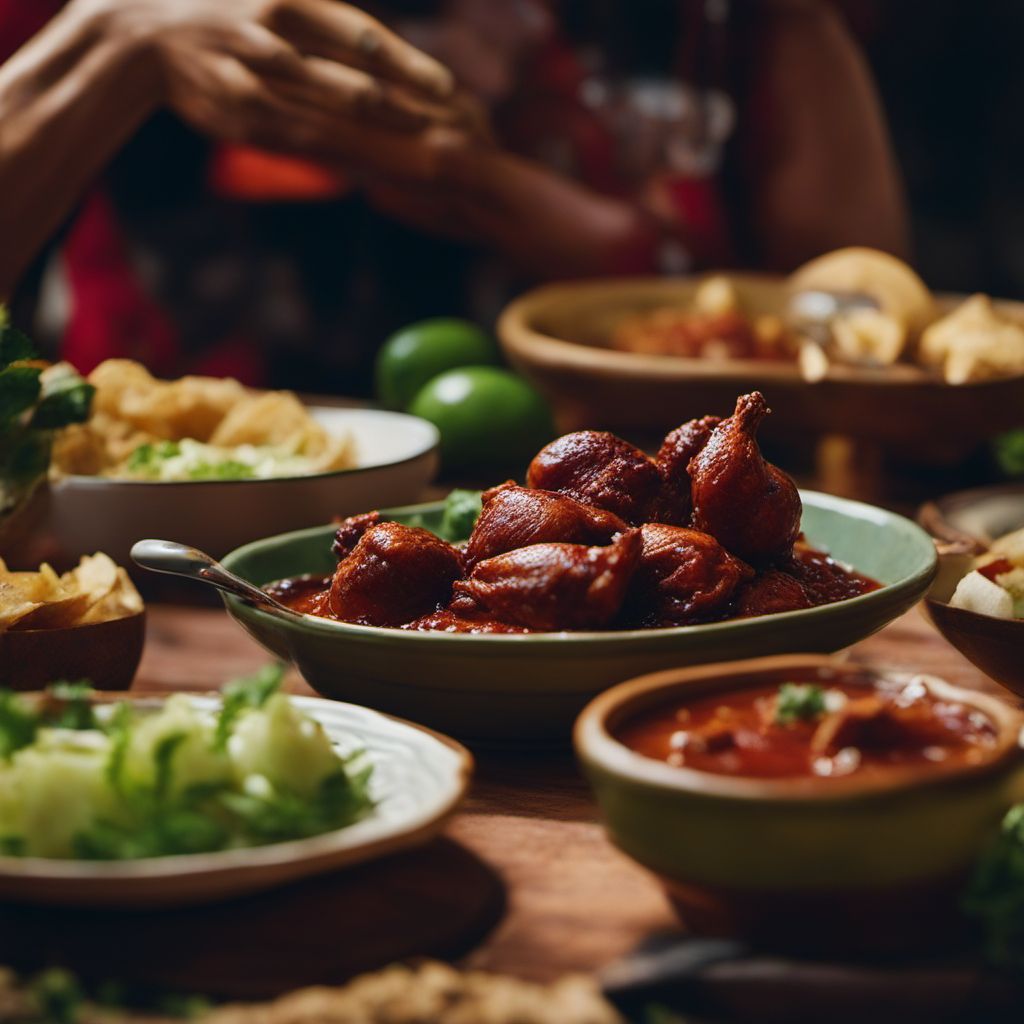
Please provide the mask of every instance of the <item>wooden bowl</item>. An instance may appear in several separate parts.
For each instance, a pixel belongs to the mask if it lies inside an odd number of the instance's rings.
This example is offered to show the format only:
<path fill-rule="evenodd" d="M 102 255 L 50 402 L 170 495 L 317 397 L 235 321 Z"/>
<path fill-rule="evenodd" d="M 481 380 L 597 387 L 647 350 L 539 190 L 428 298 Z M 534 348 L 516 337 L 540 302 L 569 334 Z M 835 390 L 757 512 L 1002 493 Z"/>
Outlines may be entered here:
<path fill-rule="evenodd" d="M 988 676 L 1019 696 L 1024 697 L 1024 620 L 1006 620 L 952 607 L 948 603 L 959 580 L 970 567 L 971 556 L 986 550 L 991 541 L 1024 525 L 1024 483 L 955 492 L 926 504 L 919 510 L 918 520 L 939 542 L 939 572 L 925 600 L 926 613 L 943 637 Z"/>
<path fill-rule="evenodd" d="M 21 691 L 38 690 L 56 681 L 89 680 L 97 690 L 124 690 L 130 686 L 141 659 L 145 637 L 145 610 L 118 619 L 66 628 L 31 630 L 10 630 L 0 634 L 0 686 Z"/>
<path fill-rule="evenodd" d="M 811 655 L 786 655 L 657 673 L 624 683 L 594 699 L 576 722 L 575 747 L 615 845 L 659 877 L 688 927 L 700 933 L 738 935 L 762 947 L 816 954 L 828 953 L 885 955 L 957 944 L 966 931 L 956 901 L 976 856 L 995 833 L 1005 812 L 1024 795 L 1024 761 L 1020 733 L 1024 715 L 996 698 L 928 679 L 931 691 L 984 712 L 997 728 L 997 746 L 977 765 L 910 767 L 879 777 L 764 779 L 727 776 L 672 766 L 636 753 L 615 738 L 619 726 L 642 711 L 681 699 L 795 679 L 825 682 L 847 673 L 862 675 L 866 669 L 831 658 Z"/>
<path fill-rule="evenodd" d="M 715 360 L 629 353 L 609 348 L 612 332 L 625 317 L 667 306 L 688 307 L 701 279 L 695 277 L 661 278 L 651 277 L 553 284 L 529 291 L 505 308 L 498 322 L 498 335 L 509 361 L 549 397 L 564 428 L 599 427 L 626 432 L 662 433 L 695 416 L 730 413 L 738 394 L 763 389 L 774 411 L 762 427 L 766 436 L 793 439 L 819 434 L 841 434 L 864 441 L 917 449 L 949 458 L 960 457 L 990 437 L 1020 424 L 1020 410 L 1024 405 L 1024 376 L 950 387 L 930 371 L 910 365 L 873 369 L 834 365 L 822 382 L 806 383 L 795 363 L 754 360 Z M 728 274 L 750 314 L 778 313 L 785 307 L 785 279 L 777 275 Z M 1024 304 L 999 300 L 996 308 L 1024 319 Z M 941 311 L 953 307 L 962 297 L 944 295 L 936 300 Z"/>

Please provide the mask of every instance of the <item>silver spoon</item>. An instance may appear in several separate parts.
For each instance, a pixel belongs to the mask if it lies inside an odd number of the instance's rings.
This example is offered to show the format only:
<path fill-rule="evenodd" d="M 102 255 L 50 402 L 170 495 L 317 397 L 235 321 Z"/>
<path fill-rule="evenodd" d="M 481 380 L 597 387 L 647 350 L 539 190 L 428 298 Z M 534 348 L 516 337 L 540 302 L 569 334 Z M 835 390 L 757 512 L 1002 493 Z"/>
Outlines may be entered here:
<path fill-rule="evenodd" d="M 831 320 L 855 310 L 866 309 L 878 310 L 881 306 L 876 299 L 866 293 L 854 291 L 834 291 L 819 289 L 806 289 L 790 295 L 787 311 L 788 319 L 797 331 L 823 347 L 831 342 Z"/>
<path fill-rule="evenodd" d="M 205 582 L 250 604 L 276 615 L 285 615 L 290 618 L 301 617 L 298 613 L 287 607 L 259 588 L 231 572 L 209 555 L 193 547 L 170 541 L 155 539 L 146 539 L 135 542 L 130 553 L 133 560 L 139 566 L 151 571 L 179 576 Z"/>

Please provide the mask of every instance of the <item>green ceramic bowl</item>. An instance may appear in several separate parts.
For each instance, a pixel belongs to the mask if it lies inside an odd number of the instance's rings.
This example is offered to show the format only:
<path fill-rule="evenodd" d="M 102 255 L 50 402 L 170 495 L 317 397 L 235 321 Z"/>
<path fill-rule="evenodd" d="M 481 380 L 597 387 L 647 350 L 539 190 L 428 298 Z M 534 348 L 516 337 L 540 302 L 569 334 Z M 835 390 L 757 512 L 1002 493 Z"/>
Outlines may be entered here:
<path fill-rule="evenodd" d="M 837 651 L 871 634 L 912 606 L 925 592 L 935 572 L 936 558 L 932 540 L 912 522 L 874 507 L 818 493 L 804 492 L 803 528 L 811 542 L 884 584 L 881 589 L 837 604 L 756 618 L 674 628 L 598 632 L 484 636 L 408 631 L 348 624 L 309 617 L 288 622 L 225 596 L 228 611 L 267 649 L 295 663 L 308 682 L 322 695 L 377 708 L 465 739 L 497 743 L 566 740 L 576 716 L 591 697 L 626 678 L 661 669 L 791 651 Z M 334 528 L 327 526 L 268 538 L 239 548 L 222 560 L 227 568 L 258 585 L 304 573 L 328 574 L 336 565 L 330 549 Z M 439 503 L 385 511 L 388 518 L 437 526 L 443 506 Z"/>
<path fill-rule="evenodd" d="M 956 937 L 961 926 L 956 904 L 969 868 L 1009 807 L 1024 798 L 1024 754 L 1021 749 L 1022 714 L 996 698 L 929 680 L 931 692 L 982 710 L 997 726 L 998 744 L 985 763 L 968 766 L 931 764 L 924 768 L 895 769 L 881 777 L 762 779 L 723 776 L 669 765 L 636 753 L 614 738 L 619 726 L 645 710 L 714 692 L 795 680 L 814 681 L 849 673 L 863 674 L 864 668 L 817 655 L 792 655 L 653 674 L 618 685 L 595 699 L 579 717 L 574 736 L 577 753 L 597 799 L 610 836 L 619 848 L 659 876 L 688 927 L 696 932 L 741 935 L 762 945 L 807 951 L 882 952 L 932 946 Z"/>

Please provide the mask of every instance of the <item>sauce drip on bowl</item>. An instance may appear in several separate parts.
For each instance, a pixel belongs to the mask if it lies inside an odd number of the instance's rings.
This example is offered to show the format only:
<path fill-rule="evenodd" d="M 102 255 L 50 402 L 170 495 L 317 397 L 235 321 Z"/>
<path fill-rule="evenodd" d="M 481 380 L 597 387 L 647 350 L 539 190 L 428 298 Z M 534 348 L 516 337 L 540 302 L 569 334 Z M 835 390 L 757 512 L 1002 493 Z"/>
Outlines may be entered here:
<path fill-rule="evenodd" d="M 897 766 L 937 764 L 969 765 L 984 761 L 996 742 L 996 728 L 986 715 L 968 705 L 936 697 L 921 678 L 897 685 L 868 678 L 847 677 L 837 681 L 787 683 L 755 686 L 711 695 L 651 710 L 628 722 L 616 731 L 616 738 L 636 753 L 674 765 L 722 775 L 762 778 L 820 777 L 824 779 L 875 774 Z"/>

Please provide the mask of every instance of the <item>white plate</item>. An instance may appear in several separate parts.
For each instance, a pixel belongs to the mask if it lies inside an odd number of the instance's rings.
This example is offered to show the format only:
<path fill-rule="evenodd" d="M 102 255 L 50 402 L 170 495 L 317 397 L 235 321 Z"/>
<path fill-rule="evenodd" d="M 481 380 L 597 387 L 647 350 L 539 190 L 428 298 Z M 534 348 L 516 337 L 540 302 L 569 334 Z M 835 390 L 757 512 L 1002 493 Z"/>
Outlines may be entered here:
<path fill-rule="evenodd" d="M 109 480 L 101 477 L 69 476 L 51 482 L 46 518 L 63 554 L 76 560 L 80 554 L 104 551 L 121 564 L 131 566 L 128 553 L 136 540 L 148 537 L 172 539 L 198 547 L 216 557 L 261 537 L 328 522 L 334 517 L 415 501 L 437 472 L 438 432 L 433 425 L 419 418 L 393 412 L 313 406 L 310 412 L 330 431 L 351 432 L 355 440 L 358 464 L 350 469 L 308 476 L 261 480 L 162 482 Z"/>
<path fill-rule="evenodd" d="M 146 907 L 211 902 L 269 888 L 318 873 L 342 868 L 422 843 L 436 835 L 465 795 L 472 770 L 472 759 L 464 748 L 446 737 L 359 706 L 306 697 L 291 697 L 303 711 L 319 721 L 342 753 L 362 748 L 374 767 L 369 790 L 377 805 L 369 817 L 348 827 L 315 837 L 258 847 L 199 854 L 109 862 L 98 862 L 26 857 L 0 857 L 0 899 L 41 904 L 116 907 Z M 192 698 L 203 708 L 219 707 L 220 696 L 197 695 Z"/>

